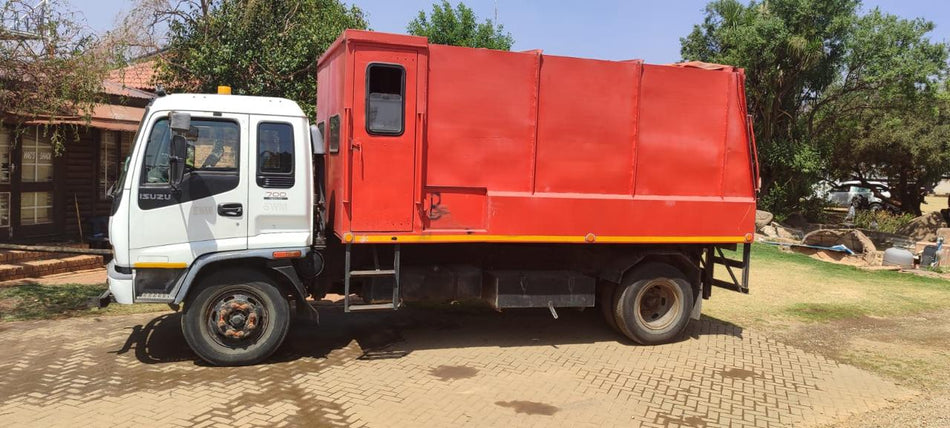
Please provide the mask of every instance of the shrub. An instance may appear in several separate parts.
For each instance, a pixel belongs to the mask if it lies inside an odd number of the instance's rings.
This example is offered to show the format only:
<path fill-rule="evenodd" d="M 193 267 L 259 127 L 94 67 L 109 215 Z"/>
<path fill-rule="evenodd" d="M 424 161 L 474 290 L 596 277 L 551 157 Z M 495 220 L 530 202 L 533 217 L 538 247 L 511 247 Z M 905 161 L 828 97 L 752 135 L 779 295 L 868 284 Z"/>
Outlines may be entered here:
<path fill-rule="evenodd" d="M 874 230 L 887 233 L 894 233 L 914 219 L 913 215 L 908 213 L 894 214 L 885 210 L 861 210 L 856 213 L 854 221 L 855 226 L 859 228 Z"/>

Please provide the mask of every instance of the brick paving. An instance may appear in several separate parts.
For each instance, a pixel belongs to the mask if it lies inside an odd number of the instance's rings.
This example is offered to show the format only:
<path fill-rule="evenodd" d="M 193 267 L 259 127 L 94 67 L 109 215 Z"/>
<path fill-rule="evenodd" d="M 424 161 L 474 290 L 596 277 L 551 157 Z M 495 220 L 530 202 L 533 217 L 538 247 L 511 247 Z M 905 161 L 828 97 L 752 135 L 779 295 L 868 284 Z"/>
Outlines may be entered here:
<path fill-rule="evenodd" d="M 595 311 L 563 312 L 556 322 L 544 311 L 477 313 L 402 310 L 396 313 L 343 315 L 338 308 L 321 308 L 322 324 L 318 327 L 301 322 L 293 327 L 286 344 L 265 365 L 237 368 L 206 367 L 188 350 L 181 335 L 179 314 L 150 314 L 0 324 L 0 420 L 4 426 L 372 426 L 551 426 L 741 427 L 802 426 L 831 423 L 852 414 L 883 408 L 916 394 L 869 373 L 768 339 L 762 335 L 708 317 L 691 324 L 688 337 L 678 343 L 653 347 L 634 346 L 620 339 L 603 325 Z"/>

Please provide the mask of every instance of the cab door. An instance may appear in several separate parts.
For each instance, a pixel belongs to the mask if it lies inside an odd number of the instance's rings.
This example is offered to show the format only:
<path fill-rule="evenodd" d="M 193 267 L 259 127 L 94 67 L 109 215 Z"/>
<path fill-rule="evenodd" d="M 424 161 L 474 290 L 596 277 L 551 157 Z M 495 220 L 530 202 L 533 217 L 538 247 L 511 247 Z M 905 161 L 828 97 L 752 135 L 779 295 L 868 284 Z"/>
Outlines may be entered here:
<path fill-rule="evenodd" d="M 310 245 L 313 221 L 311 200 L 312 190 L 312 171 L 308 160 L 311 155 L 306 117 L 297 117 L 252 115 L 250 119 L 250 180 L 248 194 L 248 249 L 262 249 L 286 247 L 304 247 Z"/>
<path fill-rule="evenodd" d="M 182 269 L 203 254 L 223 251 L 242 250 L 247 248 L 248 139 L 248 115 L 191 112 L 191 130 L 186 137 L 187 145 L 184 177 L 177 190 L 169 184 L 170 143 L 172 136 L 167 112 L 156 112 L 148 120 L 143 148 L 139 148 L 135 160 L 130 196 L 129 261 L 136 270 L 136 288 L 139 289 L 138 271 L 144 269 Z"/>
<path fill-rule="evenodd" d="M 351 231 L 388 232 L 411 231 L 413 226 L 413 188 L 415 168 L 416 112 L 417 51 L 411 50 L 361 48 L 355 52 L 355 77 L 354 94 L 351 151 L 351 178 L 352 188 Z"/>

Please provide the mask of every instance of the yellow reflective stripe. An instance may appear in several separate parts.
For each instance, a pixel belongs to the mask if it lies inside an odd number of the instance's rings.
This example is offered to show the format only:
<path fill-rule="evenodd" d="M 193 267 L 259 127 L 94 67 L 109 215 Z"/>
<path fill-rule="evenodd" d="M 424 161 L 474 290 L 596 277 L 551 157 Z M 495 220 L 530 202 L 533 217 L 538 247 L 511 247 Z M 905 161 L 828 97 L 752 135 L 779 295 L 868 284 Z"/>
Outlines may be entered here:
<path fill-rule="evenodd" d="M 421 243 L 503 242 L 558 243 L 589 243 L 587 236 L 582 235 L 574 236 L 538 235 L 490 235 L 468 234 L 436 234 L 414 235 L 364 235 L 354 234 L 352 243 L 394 243 L 398 242 Z M 591 243 L 743 243 L 747 242 L 745 236 L 594 236 Z"/>
<path fill-rule="evenodd" d="M 138 262 L 133 265 L 135 269 L 136 268 L 144 268 L 167 269 L 182 269 L 187 267 L 187 263 L 181 262 Z"/>

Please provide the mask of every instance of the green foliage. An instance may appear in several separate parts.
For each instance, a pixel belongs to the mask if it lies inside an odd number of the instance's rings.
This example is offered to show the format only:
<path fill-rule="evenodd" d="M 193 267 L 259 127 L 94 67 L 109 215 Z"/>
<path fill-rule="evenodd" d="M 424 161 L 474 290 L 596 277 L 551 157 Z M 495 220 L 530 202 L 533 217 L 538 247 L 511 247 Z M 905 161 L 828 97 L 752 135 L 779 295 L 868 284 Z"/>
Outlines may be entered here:
<path fill-rule="evenodd" d="M 909 223 L 915 218 L 914 215 L 908 213 L 894 214 L 884 210 L 864 210 L 856 212 L 854 222 L 856 227 L 864 229 L 874 230 L 887 233 L 897 233 L 901 228 Z"/>
<path fill-rule="evenodd" d="M 446 0 L 442 0 L 441 4 L 435 3 L 429 16 L 423 11 L 419 11 L 418 16 L 408 24 L 407 30 L 410 34 L 427 37 L 431 43 L 470 47 L 477 47 L 501 50 L 510 50 L 513 43 L 513 39 L 510 33 L 505 32 L 501 24 L 496 25 L 489 18 L 481 23 L 477 23 L 477 18 L 472 10 L 460 2 L 455 8 Z"/>
<path fill-rule="evenodd" d="M 913 196 L 921 184 L 931 184 L 935 177 L 949 172 L 945 107 L 937 89 L 945 79 L 947 68 L 947 45 L 932 42 L 925 36 L 934 26 L 923 19 L 907 20 L 875 10 L 863 15 L 858 15 L 859 0 L 775 0 L 741 3 L 736 0 L 714 0 L 707 5 L 705 20 L 681 41 L 684 59 L 732 64 L 746 69 L 748 106 L 753 117 L 760 158 L 763 183 L 762 207 L 777 213 L 800 210 L 813 185 L 822 178 L 883 177 L 896 184 L 897 202 L 906 212 L 919 212 L 920 196 Z"/>
<path fill-rule="evenodd" d="M 0 113 L 6 114 L 9 121 L 19 124 L 36 120 L 47 122 L 89 120 L 94 105 L 102 100 L 101 83 L 108 70 L 108 61 L 98 40 L 86 31 L 80 19 L 63 4 L 52 0 L 45 8 L 45 20 L 38 19 L 44 13 L 32 6 L 37 2 L 21 0 L 4 0 L 0 14 L 0 21 L 4 25 L 11 24 L 16 17 L 30 16 L 37 25 L 29 30 L 32 35 L 9 32 L 0 25 Z M 63 151 L 66 136 L 81 126 L 76 124 L 46 127 L 43 132 L 50 137 L 57 152 Z M 26 130 L 19 126 L 21 132 Z"/>
<path fill-rule="evenodd" d="M 171 90 L 198 92 L 214 92 L 219 84 L 231 86 L 234 94 L 284 97 L 297 101 L 310 118 L 314 119 L 316 91 L 316 64 L 319 57 L 345 29 L 367 29 L 367 24 L 362 10 L 355 6 L 348 7 L 337 0 L 218 0 L 206 2 L 207 8 L 192 3 L 187 14 L 179 15 L 169 23 L 169 38 L 166 53 L 160 66 L 159 79 L 168 83 Z"/>

